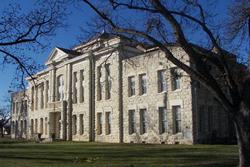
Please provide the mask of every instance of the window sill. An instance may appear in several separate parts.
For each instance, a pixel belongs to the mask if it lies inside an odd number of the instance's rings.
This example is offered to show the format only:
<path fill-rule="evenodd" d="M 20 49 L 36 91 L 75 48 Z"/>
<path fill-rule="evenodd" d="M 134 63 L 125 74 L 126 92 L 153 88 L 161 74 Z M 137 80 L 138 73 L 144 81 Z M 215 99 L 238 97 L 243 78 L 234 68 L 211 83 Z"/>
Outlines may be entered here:
<path fill-rule="evenodd" d="M 172 92 L 179 92 L 183 90 L 181 89 L 174 89 L 176 90 L 172 90 Z"/>

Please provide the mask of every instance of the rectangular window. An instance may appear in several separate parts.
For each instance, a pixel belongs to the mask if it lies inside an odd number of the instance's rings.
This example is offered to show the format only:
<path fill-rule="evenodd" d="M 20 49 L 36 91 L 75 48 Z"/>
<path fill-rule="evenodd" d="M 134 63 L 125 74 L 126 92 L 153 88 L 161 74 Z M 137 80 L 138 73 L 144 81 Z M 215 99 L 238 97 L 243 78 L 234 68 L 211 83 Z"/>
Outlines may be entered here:
<path fill-rule="evenodd" d="M 24 113 L 27 113 L 28 107 L 28 102 L 29 101 L 25 100 L 23 102 L 23 109 Z"/>
<path fill-rule="evenodd" d="M 16 114 L 20 113 L 19 112 L 19 102 L 14 103 L 16 104 Z"/>
<path fill-rule="evenodd" d="M 134 76 L 130 76 L 129 78 L 128 76 L 128 95 L 131 96 L 135 95 L 135 77 Z"/>
<path fill-rule="evenodd" d="M 80 70 L 80 103 L 84 102 L 84 70 Z"/>
<path fill-rule="evenodd" d="M 135 130 L 136 127 L 135 122 L 136 124 L 135 119 L 135 110 L 129 110 L 129 116 L 128 114 L 129 118 L 129 134 L 132 134 L 136 132 L 136 128 Z"/>
<path fill-rule="evenodd" d="M 179 106 L 174 106 L 172 107 L 174 122 L 173 121 L 174 125 L 173 128 L 174 126 L 174 134 L 177 133 L 181 132 L 182 128 L 181 127 L 181 107 Z"/>
<path fill-rule="evenodd" d="M 34 86 L 32 86 L 31 91 L 31 110 L 34 111 Z"/>
<path fill-rule="evenodd" d="M 101 135 L 102 133 L 102 113 L 97 113 L 97 135 Z"/>
<path fill-rule="evenodd" d="M 38 121 L 39 120 L 35 119 L 35 127 L 34 131 L 35 129 L 35 134 L 37 134 L 38 130 Z"/>
<path fill-rule="evenodd" d="M 166 70 L 160 70 L 157 72 L 158 80 L 158 93 L 164 92 L 167 91 L 167 84 L 165 74 L 166 74 Z"/>
<path fill-rule="evenodd" d="M 101 100 L 102 98 L 102 92 L 101 77 L 101 66 L 98 66 L 97 69 L 97 100 Z"/>
<path fill-rule="evenodd" d="M 46 87 L 45 92 L 45 106 L 46 108 L 48 104 L 47 104 L 49 100 L 49 81 L 46 81 L 45 84 Z"/>
<path fill-rule="evenodd" d="M 146 94 L 147 92 L 147 78 L 146 74 L 140 74 L 139 76 L 139 80 L 140 90 L 139 88 L 140 92 L 140 95 Z"/>
<path fill-rule="evenodd" d="M 40 133 L 43 134 L 44 133 L 43 130 L 43 118 L 40 118 Z"/>
<path fill-rule="evenodd" d="M 12 105 L 12 112 L 14 115 L 16 107 L 15 106 L 15 102 L 13 102 Z"/>
<path fill-rule="evenodd" d="M 78 83 L 77 76 L 77 72 L 74 72 L 73 75 L 73 103 L 77 103 L 77 81 Z"/>
<path fill-rule="evenodd" d="M 47 135 L 48 127 L 48 121 L 46 116 L 45 118 L 45 135 Z"/>
<path fill-rule="evenodd" d="M 43 109 L 44 107 L 44 86 L 43 82 L 40 86 L 40 108 Z"/>
<path fill-rule="evenodd" d="M 172 90 L 175 90 L 180 89 L 180 80 L 181 78 L 180 73 L 178 69 L 179 68 L 174 67 L 176 68 L 171 68 L 170 72 L 171 70 L 172 85 Z"/>
<path fill-rule="evenodd" d="M 140 134 L 142 134 L 146 133 L 146 109 L 140 109 Z"/>
<path fill-rule="evenodd" d="M 80 126 L 79 124 L 80 131 L 80 135 L 84 134 L 84 119 L 83 114 L 80 114 Z"/>
<path fill-rule="evenodd" d="M 168 127 L 167 122 L 167 111 L 165 107 L 159 107 L 159 130 L 160 134 L 168 132 L 167 131 L 167 125 Z"/>
<path fill-rule="evenodd" d="M 106 135 L 109 135 L 111 132 L 111 113 L 110 112 L 106 112 L 105 115 L 105 131 Z"/>
<path fill-rule="evenodd" d="M 112 82 L 111 84 L 110 68 L 110 64 L 105 64 L 105 99 L 110 99 L 111 95 L 111 86 Z"/>
<path fill-rule="evenodd" d="M 73 135 L 76 135 L 77 133 L 77 117 L 78 116 L 74 115 L 72 117 L 72 131 Z"/>
<path fill-rule="evenodd" d="M 36 86 L 35 89 L 35 110 L 39 109 L 38 108 L 38 86 Z"/>

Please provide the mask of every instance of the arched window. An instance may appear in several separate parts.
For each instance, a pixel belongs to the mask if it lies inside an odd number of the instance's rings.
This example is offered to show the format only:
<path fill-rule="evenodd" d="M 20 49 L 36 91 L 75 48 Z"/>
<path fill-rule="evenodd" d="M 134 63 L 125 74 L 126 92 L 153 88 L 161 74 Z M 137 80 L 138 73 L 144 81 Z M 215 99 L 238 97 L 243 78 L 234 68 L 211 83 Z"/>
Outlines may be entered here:
<path fill-rule="evenodd" d="M 64 84 L 63 75 L 61 75 L 57 77 L 57 99 L 58 101 L 62 101 L 64 98 Z"/>

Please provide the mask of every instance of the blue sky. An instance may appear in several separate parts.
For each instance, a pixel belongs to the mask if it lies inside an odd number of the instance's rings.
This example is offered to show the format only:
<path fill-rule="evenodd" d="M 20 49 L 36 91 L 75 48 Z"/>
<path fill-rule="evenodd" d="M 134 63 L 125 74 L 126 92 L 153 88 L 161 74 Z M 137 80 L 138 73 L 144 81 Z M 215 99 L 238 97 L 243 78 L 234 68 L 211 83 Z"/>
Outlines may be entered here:
<path fill-rule="evenodd" d="M 51 39 L 50 37 L 50 46 L 43 51 L 45 52 L 43 52 L 38 55 L 34 55 L 37 62 L 41 64 L 45 64 L 44 63 L 48 57 L 53 48 L 57 46 L 66 48 L 70 48 L 78 42 L 78 37 L 80 34 L 80 27 L 84 27 L 86 26 L 86 22 L 90 19 L 93 14 L 90 9 L 85 7 L 82 3 L 82 6 L 77 7 L 74 5 L 69 6 L 70 10 L 69 8 L 70 13 L 67 18 L 66 22 L 68 26 L 65 28 L 59 29 L 56 33 Z M 10 90 L 10 85 L 13 79 L 13 75 L 15 74 L 15 70 L 12 65 L 7 65 L 3 67 L 0 67 L 0 107 L 4 100 L 8 94 L 8 90 Z M 34 4 L 34 0 L 20 0 L 22 1 L 14 0 L 1 0 L 0 11 L 0 15 L 4 9 L 10 4 L 13 4 L 17 2 L 21 5 L 22 9 L 27 10 L 33 6 Z M 28 51 L 25 53 L 30 54 Z"/>
<path fill-rule="evenodd" d="M 77 44 L 79 35 L 81 34 L 80 27 L 87 27 L 86 23 L 93 18 L 93 12 L 87 6 L 82 3 L 77 4 L 79 5 L 70 5 L 68 6 L 70 13 L 67 17 L 66 21 L 67 25 L 67 28 L 59 29 L 56 33 L 54 37 L 50 38 L 50 46 L 43 52 L 38 55 L 35 55 L 35 58 L 38 63 L 43 64 L 45 62 L 53 48 L 57 46 L 67 48 L 69 48 L 76 44 Z M 15 71 L 13 66 L 9 65 L 4 67 L 5 68 L 0 67 L 0 105 L 3 104 L 3 99 L 7 96 L 10 84 L 13 79 L 13 76 Z M 0 13 L 6 8 L 9 4 L 18 2 L 24 10 L 28 10 L 33 7 L 34 0 L 20 0 L 22 1 L 14 0 L 1 0 Z M 210 9 L 218 11 L 218 18 L 224 18 L 227 10 L 227 5 L 233 0 L 218 0 L 215 7 Z M 206 2 L 206 0 L 200 0 Z M 27 54 L 31 54 L 28 52 L 27 50 Z"/>

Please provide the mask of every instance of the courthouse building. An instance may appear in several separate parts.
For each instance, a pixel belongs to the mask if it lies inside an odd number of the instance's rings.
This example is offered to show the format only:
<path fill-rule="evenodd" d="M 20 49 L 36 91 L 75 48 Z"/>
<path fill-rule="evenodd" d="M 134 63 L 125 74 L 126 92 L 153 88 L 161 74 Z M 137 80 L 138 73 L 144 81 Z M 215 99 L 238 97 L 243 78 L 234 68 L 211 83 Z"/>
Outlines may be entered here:
<path fill-rule="evenodd" d="M 71 50 L 57 47 L 50 54 L 45 64 L 46 68 L 36 74 L 31 78 L 27 78 L 28 84 L 27 90 L 12 94 L 12 116 L 11 137 L 32 139 L 38 135 L 45 139 L 53 138 L 63 140 L 109 142 L 116 143 L 120 142 L 131 143 L 161 143 L 172 144 L 185 143 L 189 144 L 198 143 L 208 143 L 212 141 L 222 141 L 232 137 L 233 128 L 228 122 L 228 117 L 214 98 L 208 91 L 188 75 L 166 59 L 164 54 L 158 47 L 140 45 L 124 37 L 104 33 L 83 44 L 77 46 Z M 179 47 L 174 45 L 169 45 L 171 52 L 185 63 L 190 66 L 189 56 Z"/>

